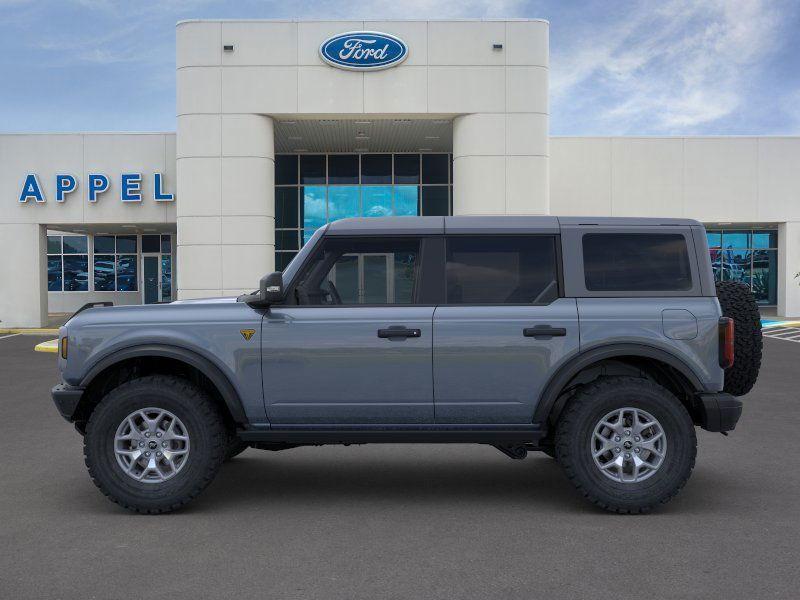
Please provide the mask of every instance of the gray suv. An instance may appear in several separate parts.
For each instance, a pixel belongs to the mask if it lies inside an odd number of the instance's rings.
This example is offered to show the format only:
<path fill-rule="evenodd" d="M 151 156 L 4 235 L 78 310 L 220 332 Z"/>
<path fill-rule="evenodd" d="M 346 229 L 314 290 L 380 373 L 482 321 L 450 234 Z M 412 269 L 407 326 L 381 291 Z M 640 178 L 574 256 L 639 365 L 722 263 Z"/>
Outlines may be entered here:
<path fill-rule="evenodd" d="M 540 450 L 555 458 L 583 496 L 601 507 L 623 513 L 641 513 L 671 499 L 687 481 L 696 459 L 696 427 L 724 433 L 734 428 L 743 409 L 739 399 L 755 383 L 761 359 L 760 322 L 751 292 L 739 283 L 715 284 L 703 225 L 686 219 L 464 217 L 347 218 L 319 229 L 283 272 L 265 275 L 257 292 L 237 298 L 190 300 L 148 306 L 84 307 L 60 331 L 59 366 L 63 382 L 51 392 L 59 411 L 84 437 L 85 461 L 93 481 L 112 501 L 137 512 L 158 513 L 177 509 L 197 496 L 212 480 L 223 462 L 248 448 L 276 451 L 307 445 L 379 443 L 477 443 L 491 445 L 515 460 Z"/>

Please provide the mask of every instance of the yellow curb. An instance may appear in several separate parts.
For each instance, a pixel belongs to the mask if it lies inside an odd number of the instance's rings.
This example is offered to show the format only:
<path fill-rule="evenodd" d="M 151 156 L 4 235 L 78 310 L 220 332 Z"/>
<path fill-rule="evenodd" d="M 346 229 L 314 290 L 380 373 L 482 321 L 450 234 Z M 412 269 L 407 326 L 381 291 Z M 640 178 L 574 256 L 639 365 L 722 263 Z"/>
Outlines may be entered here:
<path fill-rule="evenodd" d="M 54 339 L 37 344 L 33 349 L 38 352 L 54 353 L 58 353 L 58 339 Z"/>
<path fill-rule="evenodd" d="M 11 334 L 45 335 L 58 335 L 60 329 L 54 328 L 0 328 L 0 335 Z"/>

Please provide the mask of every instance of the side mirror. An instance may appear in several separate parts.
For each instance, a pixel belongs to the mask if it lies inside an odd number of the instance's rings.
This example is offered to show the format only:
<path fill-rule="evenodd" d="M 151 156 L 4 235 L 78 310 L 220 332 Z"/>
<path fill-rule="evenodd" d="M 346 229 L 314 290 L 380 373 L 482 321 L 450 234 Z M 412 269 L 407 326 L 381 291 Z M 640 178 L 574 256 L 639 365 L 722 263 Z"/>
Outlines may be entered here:
<path fill-rule="evenodd" d="M 281 272 L 273 272 L 261 278 L 259 286 L 259 291 L 251 294 L 240 296 L 237 300 L 243 302 L 255 308 L 265 308 L 273 304 L 280 303 L 283 299 L 283 281 Z"/>
<path fill-rule="evenodd" d="M 260 280 L 259 295 L 261 300 L 264 305 L 268 305 L 280 303 L 283 299 L 283 283 L 282 272 L 274 272 L 265 276 Z"/>

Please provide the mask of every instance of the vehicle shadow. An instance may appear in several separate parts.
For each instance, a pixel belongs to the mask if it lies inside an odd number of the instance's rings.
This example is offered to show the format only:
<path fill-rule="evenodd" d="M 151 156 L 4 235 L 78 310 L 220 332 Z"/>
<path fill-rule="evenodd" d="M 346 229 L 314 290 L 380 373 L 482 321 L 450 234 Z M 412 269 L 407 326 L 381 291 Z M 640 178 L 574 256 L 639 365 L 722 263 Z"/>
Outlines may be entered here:
<path fill-rule="evenodd" d="M 291 449 L 281 456 L 252 450 L 224 465 L 212 486 L 195 502 L 186 509 L 191 511 L 226 510 L 268 504 L 272 506 L 350 506 L 355 502 L 411 504 L 425 504 L 431 507 L 472 504 L 480 508 L 523 506 L 527 509 L 558 513 L 610 514 L 586 501 L 568 480 L 555 460 L 538 453 L 531 453 L 526 460 L 516 461 L 490 456 L 477 460 L 465 460 L 450 453 L 442 457 L 420 455 L 417 451 L 404 457 L 401 451 L 383 456 L 328 458 L 318 449 L 304 451 L 302 456 L 290 457 Z M 695 485 L 688 485 L 673 502 L 682 510 L 697 513 L 718 510 L 725 505 L 725 499 L 736 493 L 735 484 L 707 471 L 697 475 Z"/>

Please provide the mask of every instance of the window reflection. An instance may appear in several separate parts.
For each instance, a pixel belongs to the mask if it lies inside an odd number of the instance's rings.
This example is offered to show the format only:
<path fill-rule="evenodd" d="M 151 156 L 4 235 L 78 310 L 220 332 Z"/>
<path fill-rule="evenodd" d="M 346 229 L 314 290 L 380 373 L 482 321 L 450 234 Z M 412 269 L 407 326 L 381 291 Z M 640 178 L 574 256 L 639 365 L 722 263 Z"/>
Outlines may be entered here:
<path fill-rule="evenodd" d="M 305 186 L 303 189 L 303 228 L 318 228 L 326 223 L 326 186 Z"/>
<path fill-rule="evenodd" d="M 362 207 L 361 216 L 368 217 L 386 217 L 392 215 L 392 190 L 391 186 L 362 186 Z"/>
<path fill-rule="evenodd" d="M 716 280 L 738 281 L 747 285 L 751 288 L 758 303 L 765 305 L 774 305 L 777 301 L 777 230 L 712 230 L 707 233 L 713 272 Z"/>
<path fill-rule="evenodd" d="M 282 270 L 296 253 L 299 247 L 306 243 L 317 229 L 327 223 L 349 217 L 418 216 L 445 216 L 451 214 L 452 184 L 452 158 L 450 154 L 385 153 L 380 154 L 280 155 L 276 158 L 275 214 L 276 240 L 276 268 Z"/>
<path fill-rule="evenodd" d="M 359 215 L 360 190 L 359 186 L 331 186 L 328 190 L 328 222 Z"/>

